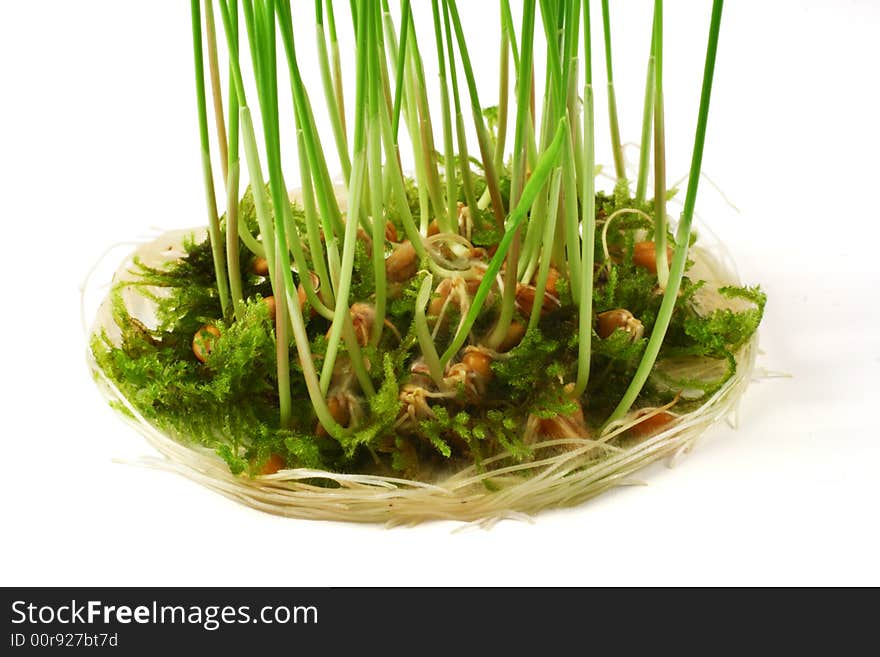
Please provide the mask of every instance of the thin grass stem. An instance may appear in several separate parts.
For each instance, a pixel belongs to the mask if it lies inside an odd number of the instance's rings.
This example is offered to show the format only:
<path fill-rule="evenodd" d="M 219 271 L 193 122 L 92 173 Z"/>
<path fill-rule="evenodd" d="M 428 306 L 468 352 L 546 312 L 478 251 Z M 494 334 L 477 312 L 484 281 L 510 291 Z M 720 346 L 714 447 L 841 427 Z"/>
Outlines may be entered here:
<path fill-rule="evenodd" d="M 322 8 L 323 0 L 315 0 L 316 25 L 315 29 L 318 54 L 318 64 L 328 112 L 338 155 L 343 174 L 346 179 L 350 176 L 351 166 L 346 135 L 339 112 L 339 103 L 337 97 L 337 91 L 332 78 L 330 60 L 327 47 Z"/>
<path fill-rule="evenodd" d="M 239 158 L 239 108 L 237 94 L 233 81 L 234 76 L 231 63 L 229 68 L 228 137 L 228 147 L 227 154 L 228 160 L 226 190 L 227 207 L 226 220 L 226 251 L 230 290 L 234 313 L 237 320 L 242 318 L 244 296 L 240 266 L 239 248 L 240 234 L 238 217 L 240 165 Z M 238 37 L 237 14 L 237 1 L 233 0 L 233 40 L 237 49 Z M 244 233 L 251 237 L 246 228 Z"/>
<path fill-rule="evenodd" d="M 619 184 L 626 181 L 626 174 L 623 153 L 620 136 L 616 97 L 613 78 L 612 51 L 609 4 L 608 0 L 602 0 L 601 4 L 602 10 L 607 87 L 609 120 L 616 176 Z"/>
<path fill-rule="evenodd" d="M 669 278 L 669 266 L 667 252 L 666 180 L 664 99 L 662 86 L 663 54 L 663 0 L 655 0 L 653 37 L 654 41 L 655 68 L 654 83 L 654 204 L 655 224 L 654 237 L 656 266 L 659 289 L 666 290 Z"/>
<path fill-rule="evenodd" d="M 565 182 L 562 200 L 564 204 L 564 216 L 566 260 L 572 296 L 578 306 L 583 296 L 581 295 L 582 277 L 580 244 L 578 206 L 577 176 L 575 164 L 576 158 L 573 142 L 569 137 L 565 146 L 563 161 L 563 173 Z M 573 126 L 571 115 L 569 113 L 569 122 L 570 130 Z"/>
<path fill-rule="evenodd" d="M 446 187 L 446 212 L 439 215 L 441 231 L 452 232 L 456 229 L 456 209 L 457 187 L 454 169 L 454 157 L 449 88 L 446 72 L 446 59 L 444 48 L 443 30 L 440 15 L 440 0 L 431 0 L 432 11 L 438 67 L 438 74 L 440 86 L 441 108 L 444 146 L 444 164 Z"/>
<path fill-rule="evenodd" d="M 629 411 L 650 375 L 660 351 L 674 310 L 686 264 L 697 192 L 700 175 L 717 49 L 723 5 L 723 0 L 714 0 L 712 10 L 696 131 L 685 201 L 676 234 L 676 244 L 669 279 L 652 332 L 637 370 L 621 401 L 606 422 L 605 426 L 624 417 Z"/>
<path fill-rule="evenodd" d="M 416 300 L 414 312 L 414 319 L 416 334 L 421 352 L 430 374 L 435 383 L 441 390 L 445 387 L 443 379 L 444 368 L 439 357 L 429 329 L 425 309 L 430 299 L 433 283 L 433 278 L 432 274 L 427 274 L 422 281 Z"/>
<path fill-rule="evenodd" d="M 334 89 L 334 94 L 337 104 L 337 111 L 342 129 L 343 135 L 347 137 L 345 111 L 344 92 L 342 76 L 340 50 L 339 47 L 335 19 L 335 13 L 333 7 L 333 0 L 326 0 L 326 11 L 328 22 L 330 41 L 332 65 Z"/>
<path fill-rule="evenodd" d="M 379 344 L 383 332 L 386 310 L 387 290 L 385 264 L 385 229 L 381 149 L 381 130 L 379 116 L 379 106 L 383 105 L 388 112 L 388 107 L 384 100 L 379 98 L 378 85 L 374 83 L 369 88 L 367 131 L 367 152 L 369 181 L 372 189 L 371 200 L 372 228 L 372 258 L 374 274 L 375 296 L 375 314 L 369 343 L 374 346 Z M 380 74 L 378 57 L 383 51 L 378 41 L 381 28 L 379 14 L 371 12 L 372 18 L 367 40 L 368 62 L 368 73 L 371 77 Z M 375 2 L 375 8 L 379 10 L 379 3 Z"/>
<path fill-rule="evenodd" d="M 392 115 L 392 125 L 395 146 L 398 142 L 399 126 L 403 94 L 406 60 L 406 52 L 408 41 L 409 32 L 411 28 L 411 19 L 410 0 L 403 0 L 402 11 L 400 41 L 397 51 L 395 74 L 395 88 L 394 101 Z"/>
<path fill-rule="evenodd" d="M 450 25 L 448 4 L 447 0 L 443 0 L 445 36 L 448 54 L 450 78 L 453 92 L 453 98 L 456 121 L 456 130 L 458 149 L 458 161 L 464 195 L 465 203 L 472 212 L 476 211 L 477 203 L 474 193 L 469 158 L 469 154 L 460 97 L 453 43 L 453 35 Z M 456 206 L 456 198 L 452 198 L 451 204 Z M 454 169 L 451 174 L 454 176 Z"/>
<path fill-rule="evenodd" d="M 470 95 L 473 118 L 477 134 L 480 152 L 487 186 L 490 190 L 494 216 L 499 227 L 503 225 L 506 212 L 500 190 L 499 182 L 495 168 L 484 119 L 471 63 L 455 0 L 448 0 L 448 5 L 453 26 L 456 34 L 462 65 Z"/>
<path fill-rule="evenodd" d="M 577 398 L 584 394 L 589 380 L 592 352 L 595 231 L 596 227 L 595 206 L 595 178 L 594 105 L 592 85 L 592 59 L 590 11 L 589 2 L 584 2 L 583 11 L 583 29 L 585 69 L 584 108 L 583 188 L 581 196 L 581 289 L 578 318 L 578 362 L 574 393 Z"/>
<path fill-rule="evenodd" d="M 544 223 L 542 241 L 543 254 L 541 255 L 537 278 L 535 285 L 535 294 L 528 325 L 529 329 L 536 329 L 541 317 L 551 261 L 550 252 L 553 247 L 557 222 L 558 202 L 554 203 L 553 199 L 559 199 L 561 182 L 563 177 L 561 168 L 557 167 L 553 174 L 550 186 L 549 196 L 551 200 L 550 208 Z"/>
<path fill-rule="evenodd" d="M 211 83 L 213 106 L 224 185 L 228 183 L 228 147 L 221 87 L 217 48 L 216 32 L 213 7 L 213 0 L 205 0 L 205 17 L 209 71 Z"/>
<path fill-rule="evenodd" d="M 222 315 L 228 318 L 230 309 L 229 292 L 223 240 L 221 233 L 212 170 L 208 132 L 201 26 L 200 0 L 191 0 L 191 9 L 195 73 L 202 166 L 208 219 L 208 231 L 212 254 Z"/>

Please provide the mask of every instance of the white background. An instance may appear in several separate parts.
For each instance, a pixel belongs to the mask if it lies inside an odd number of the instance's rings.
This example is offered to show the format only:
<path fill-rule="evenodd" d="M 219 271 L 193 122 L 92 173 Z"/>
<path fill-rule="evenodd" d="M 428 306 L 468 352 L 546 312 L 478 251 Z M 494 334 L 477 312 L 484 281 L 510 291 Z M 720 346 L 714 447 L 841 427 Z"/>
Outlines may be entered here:
<path fill-rule="evenodd" d="M 2 438 L 0 584 L 184 585 L 719 584 L 880 584 L 878 381 L 880 374 L 878 204 L 880 9 L 875 2 L 731 2 L 725 7 L 704 168 L 743 212 L 706 218 L 737 259 L 744 281 L 762 284 L 770 299 L 761 336 L 761 366 L 792 376 L 753 384 L 742 403 L 740 429 L 716 428 L 673 470 L 658 464 L 643 474 L 649 486 L 620 488 L 576 509 L 542 513 L 533 524 L 514 522 L 454 534 L 452 522 L 397 529 L 281 519 L 246 509 L 175 476 L 111 462 L 150 453 L 147 445 L 103 404 L 86 371 L 78 285 L 107 246 L 164 229 L 204 223 L 187 2 L 5 2 L 0 5 L 0 184 L 2 188 L 1 434 Z M 670 180 L 687 171 L 711 3 L 667 2 L 665 79 Z M 624 140 L 638 140 L 650 7 L 643 1 L 612 4 L 617 87 Z M 461 2 L 485 105 L 496 102 L 497 3 Z M 300 49 L 316 107 L 323 103 L 312 48 L 312 2 L 294 1 Z M 605 129 L 599 2 L 593 8 L 600 161 L 610 161 Z M 418 0 L 417 26 L 426 59 L 434 59 L 427 0 Z M 347 3 L 338 3 L 341 41 L 350 43 Z M 715 194 L 704 181 L 701 197 Z"/>

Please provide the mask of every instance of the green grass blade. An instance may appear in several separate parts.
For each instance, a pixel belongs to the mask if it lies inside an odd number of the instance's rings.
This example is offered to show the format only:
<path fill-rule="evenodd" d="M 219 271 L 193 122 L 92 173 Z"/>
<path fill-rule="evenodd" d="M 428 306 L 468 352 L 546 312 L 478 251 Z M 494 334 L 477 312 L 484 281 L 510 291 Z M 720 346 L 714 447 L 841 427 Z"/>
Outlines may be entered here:
<path fill-rule="evenodd" d="M 194 59 L 202 166 L 208 218 L 208 232 L 211 245 L 221 311 L 224 317 L 229 317 L 230 303 L 223 239 L 221 235 L 211 161 L 208 129 L 201 28 L 200 0 L 191 0 L 191 9 Z"/>
<path fill-rule="evenodd" d="M 612 51 L 609 0 L 602 0 L 603 31 L 604 39 L 608 102 L 609 119 L 616 176 L 619 182 L 626 181 L 626 173 L 620 136 L 616 97 L 613 78 Z"/>
<path fill-rule="evenodd" d="M 720 27 L 723 0 L 714 0 L 710 22 L 710 27 L 693 152 L 684 206 L 676 235 L 676 246 L 673 258 L 669 282 L 663 297 L 656 321 L 638 369 L 626 392 L 606 424 L 622 418 L 628 412 L 650 375 L 669 326 L 686 264 L 694 210 L 701 167 Z"/>
<path fill-rule="evenodd" d="M 654 69 L 655 65 L 654 50 L 654 31 L 652 26 L 651 46 L 648 61 L 645 90 L 640 148 L 638 175 L 635 193 L 636 204 L 641 205 L 645 202 L 648 178 L 648 174 L 651 145 L 652 126 L 654 105 Z"/>
<path fill-rule="evenodd" d="M 669 277 L 669 267 L 667 251 L 666 178 L 664 101 L 662 83 L 663 59 L 663 41 L 662 0 L 655 0 L 654 21 L 655 67 L 654 84 L 654 231 L 655 254 L 658 283 L 661 290 L 665 290 Z"/>
<path fill-rule="evenodd" d="M 595 178 L 594 105 L 592 85 L 592 58 L 590 12 L 589 2 L 585 2 L 583 7 L 585 76 L 584 97 L 584 128 L 583 171 L 581 201 L 581 290 L 578 319 L 578 362 L 574 394 L 579 398 L 585 392 L 589 380 L 592 354 L 593 296 L 594 280 L 594 253 L 596 222 L 595 211 Z"/>
<path fill-rule="evenodd" d="M 501 195 L 498 177 L 495 168 L 487 131 L 477 90 L 473 71 L 465 37 L 462 28 L 455 0 L 448 0 L 450 15 L 456 35 L 463 68 L 470 96 L 473 118 L 477 134 L 481 157 L 487 185 L 490 190 L 493 209 L 498 225 L 503 225 L 504 217 L 506 212 Z"/>

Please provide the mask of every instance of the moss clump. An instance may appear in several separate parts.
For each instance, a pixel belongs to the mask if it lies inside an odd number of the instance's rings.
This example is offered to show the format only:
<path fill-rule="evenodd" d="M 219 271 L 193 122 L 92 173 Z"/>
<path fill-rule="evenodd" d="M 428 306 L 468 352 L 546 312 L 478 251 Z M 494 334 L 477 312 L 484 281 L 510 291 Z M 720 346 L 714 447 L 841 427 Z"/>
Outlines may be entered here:
<path fill-rule="evenodd" d="M 414 328 L 415 302 L 428 262 L 410 279 L 389 290 L 387 328 L 379 344 L 362 348 L 376 393 L 367 399 L 346 367 L 346 349 L 342 346 L 331 392 L 344 406 L 348 431 L 339 439 L 328 436 L 319 425 L 308 396 L 293 342 L 289 345 L 293 412 L 289 426 L 280 427 L 275 332 L 265 298 L 272 294 L 267 278 L 251 273 L 244 276 L 244 311 L 237 321 L 221 318 L 209 243 L 186 240 L 184 256 L 161 270 L 134 263 L 135 281 L 121 284 L 113 291 L 113 316 L 122 336 L 116 342 L 103 333 L 93 336 L 91 346 L 98 365 L 141 415 L 178 440 L 202 445 L 219 453 L 234 473 L 259 474 L 270 460 L 294 467 L 421 476 L 434 467 L 477 463 L 504 450 L 515 459 L 530 459 L 528 426 L 555 421 L 582 421 L 590 428 L 602 423 L 623 395 L 638 364 L 661 304 L 654 274 L 632 261 L 636 242 L 650 238 L 651 222 L 638 214 L 619 214 L 607 231 L 608 260 L 602 258 L 601 230 L 597 231 L 597 267 L 594 278 L 594 314 L 625 307 L 643 325 L 643 337 L 618 329 L 603 339 L 593 331 L 592 374 L 585 396 L 574 400 L 566 384 L 575 378 L 578 347 L 578 319 L 564 271 L 556 287 L 559 302 L 503 354 L 492 353 L 490 367 L 476 379 L 467 360 L 468 346 L 447 369 L 448 382 L 441 389 L 428 374 Z M 760 323 L 767 297 L 757 288 L 722 287 L 717 294 L 740 305 L 703 312 L 696 300 L 705 284 L 686 277 L 655 371 L 635 407 L 668 402 L 683 388 L 710 394 L 735 373 L 737 350 L 751 338 Z M 354 265 L 351 301 L 369 305 L 374 294 L 372 264 L 365 241 L 358 244 Z M 158 323 L 149 328 L 128 313 L 121 296 L 126 285 L 154 298 Z M 714 378 L 695 380 L 678 377 L 664 370 L 663 363 L 675 358 L 698 358 L 716 365 Z M 316 314 L 306 324 L 311 350 L 319 370 L 325 351 L 329 321 Z M 634 201 L 619 190 L 613 195 L 596 195 L 598 225 L 621 208 L 632 208 Z M 472 244 L 490 247 L 500 238 L 488 217 L 476 212 Z M 220 331 L 203 363 L 192 352 L 193 335 L 207 324 Z M 460 305 L 450 303 L 435 336 L 439 351 L 450 339 L 460 317 Z M 252 233 L 258 233 L 251 192 L 240 201 L 241 219 Z M 491 328 L 498 306 L 497 297 L 473 328 L 477 336 Z M 251 272 L 254 255 L 242 245 L 240 255 L 243 272 Z M 411 182 L 406 189 L 411 211 L 419 223 L 417 197 Z M 475 192 L 483 193 L 485 180 L 475 175 Z M 528 316 L 517 311 L 516 323 L 528 325 Z M 301 212 L 293 206 L 294 221 L 302 221 Z M 388 218 L 400 223 L 393 207 Z M 649 202 L 639 209 L 651 215 Z M 370 247 L 392 249 L 388 243 Z"/>

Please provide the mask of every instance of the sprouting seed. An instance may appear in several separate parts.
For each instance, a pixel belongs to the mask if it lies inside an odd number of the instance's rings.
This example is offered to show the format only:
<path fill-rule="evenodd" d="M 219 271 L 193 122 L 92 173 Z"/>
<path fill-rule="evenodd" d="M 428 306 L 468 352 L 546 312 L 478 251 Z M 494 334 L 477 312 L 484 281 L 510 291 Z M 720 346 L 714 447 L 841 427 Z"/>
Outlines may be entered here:
<path fill-rule="evenodd" d="M 444 383 L 452 389 L 463 389 L 470 400 L 479 401 L 484 397 L 487 385 L 492 375 L 491 365 L 492 357 L 483 348 L 470 346 L 466 349 L 461 361 L 448 367 L 447 372 L 444 378 Z"/>
<path fill-rule="evenodd" d="M 640 339 L 644 333 L 644 327 L 641 321 L 634 317 L 634 315 L 628 310 L 620 308 L 607 311 L 597 314 L 597 333 L 602 340 L 610 336 L 618 329 L 622 329 L 631 335 L 633 341 Z"/>
<path fill-rule="evenodd" d="M 358 302 L 351 306 L 350 311 L 354 331 L 358 342 L 361 347 L 366 347 L 369 343 L 376 313 L 375 308 L 370 304 Z"/>

